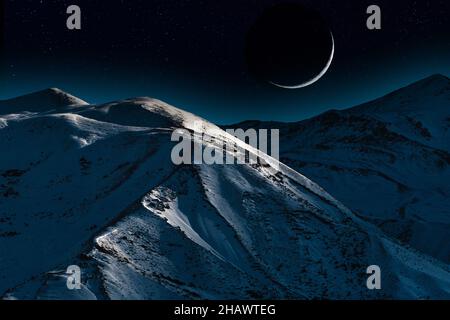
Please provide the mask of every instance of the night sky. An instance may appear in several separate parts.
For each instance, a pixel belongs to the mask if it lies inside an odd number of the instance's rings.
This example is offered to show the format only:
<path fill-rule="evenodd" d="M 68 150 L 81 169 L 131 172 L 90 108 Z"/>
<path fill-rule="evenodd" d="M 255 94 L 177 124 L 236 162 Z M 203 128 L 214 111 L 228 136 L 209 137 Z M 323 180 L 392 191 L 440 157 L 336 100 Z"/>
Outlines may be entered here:
<path fill-rule="evenodd" d="M 345 1 L 301 0 L 295 1 L 316 10 L 327 22 L 333 33 L 335 41 L 335 57 L 329 70 L 319 81 L 308 87 L 296 90 L 282 89 L 261 81 L 249 73 L 244 54 L 247 32 L 265 9 L 281 1 L 268 0 L 188 1 L 160 0 L 110 1 L 82 0 L 58 1 L 42 0 L 2 1 L 4 6 L 0 74 L 0 100 L 50 87 L 58 87 L 92 103 L 98 103 L 138 96 L 149 96 L 157 98 L 221 124 L 231 123 L 249 119 L 293 121 L 312 116 L 331 108 L 345 108 L 369 100 L 434 73 L 450 74 L 450 0 L 422 1 Z M 82 12 L 82 30 L 72 32 L 66 28 L 66 8 L 72 4 L 80 5 Z M 382 12 L 382 30 L 371 31 L 366 28 L 366 8 L 372 4 L 380 5 Z"/>

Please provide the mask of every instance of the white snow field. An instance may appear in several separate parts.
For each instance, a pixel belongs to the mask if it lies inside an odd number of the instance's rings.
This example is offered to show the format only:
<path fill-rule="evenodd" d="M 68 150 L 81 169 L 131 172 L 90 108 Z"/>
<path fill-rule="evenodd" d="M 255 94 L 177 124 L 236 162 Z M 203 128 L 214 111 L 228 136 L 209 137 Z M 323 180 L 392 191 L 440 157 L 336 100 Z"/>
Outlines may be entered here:
<path fill-rule="evenodd" d="M 58 89 L 50 89 L 26 96 L 0 102 L 0 295 L 5 299 L 235 299 L 280 298 L 301 299 L 450 298 L 450 268 L 447 262 L 405 244 L 362 215 L 389 220 L 390 216 L 381 209 L 392 205 L 387 188 L 386 199 L 379 202 L 380 213 L 376 216 L 372 206 L 351 210 L 311 180 L 282 163 L 276 171 L 277 160 L 258 152 L 264 162 L 252 165 L 173 165 L 170 157 L 172 148 L 171 135 L 175 128 L 202 130 L 216 139 L 213 143 L 223 140 L 242 143 L 215 125 L 192 114 L 150 98 L 136 98 L 99 105 L 91 105 Z M 65 269 L 71 265 L 79 265 L 82 271 L 82 290 L 67 290 Z M 380 265 L 382 273 L 382 290 L 368 290 L 366 268 L 372 264 Z M 336 195 L 341 196 L 351 184 L 361 182 L 361 189 L 370 187 L 363 178 L 353 180 L 350 176 Z M 417 172 L 419 164 L 403 159 L 398 168 Z M 389 167 L 389 157 L 380 151 L 381 155 L 373 160 L 380 168 Z M 422 150 L 446 145 L 445 138 L 421 145 Z M 430 190 L 430 209 L 435 210 L 434 203 L 441 198 Z M 320 173 L 334 179 L 333 171 L 324 167 Z M 306 143 L 298 152 L 303 156 L 311 154 Z M 323 159 L 302 159 L 310 166 Z M 420 184 L 420 177 L 410 176 L 411 180 Z M 443 210 L 441 219 L 449 219 Z M 425 156 L 421 150 L 416 157 Z"/>

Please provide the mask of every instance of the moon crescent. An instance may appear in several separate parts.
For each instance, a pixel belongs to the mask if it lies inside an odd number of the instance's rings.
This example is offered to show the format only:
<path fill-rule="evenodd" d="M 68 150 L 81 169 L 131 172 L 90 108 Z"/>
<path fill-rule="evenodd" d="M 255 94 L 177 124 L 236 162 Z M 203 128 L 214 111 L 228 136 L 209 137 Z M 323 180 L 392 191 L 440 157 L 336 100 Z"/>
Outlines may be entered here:
<path fill-rule="evenodd" d="M 299 85 L 291 86 L 281 85 L 274 82 L 270 81 L 270 83 L 278 87 L 288 89 L 297 89 L 305 87 L 310 85 L 314 83 L 320 79 L 328 70 L 331 65 L 332 61 L 334 57 L 335 45 L 334 38 L 332 33 L 329 34 L 331 34 L 332 42 L 332 49 L 330 57 L 324 69 L 316 76 L 308 81 L 305 82 Z"/>

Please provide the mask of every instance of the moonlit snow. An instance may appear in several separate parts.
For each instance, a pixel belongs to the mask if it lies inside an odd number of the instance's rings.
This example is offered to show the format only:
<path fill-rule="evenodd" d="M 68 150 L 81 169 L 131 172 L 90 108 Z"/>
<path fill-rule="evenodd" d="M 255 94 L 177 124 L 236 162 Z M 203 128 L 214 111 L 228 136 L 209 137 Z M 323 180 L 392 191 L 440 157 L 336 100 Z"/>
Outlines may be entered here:
<path fill-rule="evenodd" d="M 273 171 L 274 159 L 263 153 L 264 165 L 173 165 L 169 156 L 174 145 L 170 138 L 174 128 L 194 129 L 199 125 L 211 136 L 221 139 L 237 140 L 215 125 L 190 113 L 150 98 L 136 98 L 99 105 L 91 105 L 58 89 L 51 89 L 0 102 L 0 266 L 0 296 L 6 299 L 239 299 L 278 298 L 301 299 L 450 298 L 450 270 L 447 259 L 435 250 L 432 241 L 422 245 L 403 241 L 380 222 L 392 223 L 390 208 L 397 208 L 399 201 L 412 201 L 415 194 L 419 204 L 410 215 L 421 241 L 434 238 L 430 232 L 432 223 L 445 224 L 449 216 L 447 190 L 438 182 L 446 175 L 433 167 L 420 167 L 426 163 L 436 163 L 443 157 L 429 149 L 448 150 L 448 124 L 429 129 L 432 138 L 409 143 L 393 138 L 392 148 L 417 159 L 402 158 L 397 167 L 389 163 L 392 152 L 373 147 L 365 158 L 349 149 L 315 155 L 309 143 L 285 146 L 284 155 L 290 167 L 282 163 Z M 420 187 L 408 192 L 409 198 L 401 199 L 389 189 L 375 191 L 380 199 L 376 206 L 365 200 L 363 190 L 370 192 L 380 177 L 367 168 L 370 181 L 350 173 L 339 177 L 331 165 L 340 159 L 352 166 L 366 162 L 395 177 L 410 177 L 402 184 L 418 186 L 423 176 L 434 173 L 435 190 L 427 190 L 419 197 Z M 423 100 L 417 100 L 411 112 L 403 101 L 409 97 L 385 99 L 348 112 L 349 116 L 360 117 L 368 111 L 377 121 L 390 123 L 389 131 L 414 133 L 418 123 L 395 122 L 396 104 L 421 118 L 423 128 L 434 122 L 436 115 L 420 108 L 434 91 L 418 86 L 417 91 L 423 90 Z M 333 146 L 337 138 L 345 145 L 343 130 L 353 130 L 345 125 L 333 131 L 320 128 L 321 121 L 328 121 L 320 117 L 302 137 L 318 137 L 316 130 L 323 130 L 321 137 Z M 67 290 L 65 269 L 71 265 L 79 265 L 82 271 L 81 290 Z M 382 272 L 382 290 L 367 290 L 366 267 L 378 264 Z M 356 183 L 361 183 L 361 192 L 347 192 Z M 323 187 L 308 179 L 309 172 Z M 448 86 L 443 101 L 448 107 Z M 435 235 L 447 240 L 445 233 Z"/>

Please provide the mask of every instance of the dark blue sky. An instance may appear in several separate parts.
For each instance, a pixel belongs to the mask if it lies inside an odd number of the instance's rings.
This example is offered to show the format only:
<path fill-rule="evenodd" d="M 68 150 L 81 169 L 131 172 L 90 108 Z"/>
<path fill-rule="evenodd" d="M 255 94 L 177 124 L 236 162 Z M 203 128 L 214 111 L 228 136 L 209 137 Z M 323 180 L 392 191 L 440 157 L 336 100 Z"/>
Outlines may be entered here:
<path fill-rule="evenodd" d="M 366 8 L 374 1 L 290 1 L 307 5 L 320 13 L 328 23 L 335 37 L 336 51 L 335 58 L 327 74 L 312 86 L 297 90 L 280 89 L 257 80 L 248 72 L 244 55 L 246 33 L 263 10 L 280 1 L 268 0 L 250 1 L 126 1 L 110 0 L 108 5 L 103 1 L 5 1 L 0 81 L 0 100 L 49 87 L 58 87 L 92 103 L 98 103 L 136 96 L 150 96 L 155 97 L 219 123 L 230 123 L 248 119 L 294 121 L 315 115 L 331 108 L 344 108 L 369 100 L 434 73 L 450 74 L 450 25 L 448 14 L 450 7 L 448 1 L 376 1 L 382 9 L 382 31 L 370 31 L 366 29 Z M 68 31 L 65 26 L 67 6 L 76 2 L 82 8 L 82 31 Z"/>

